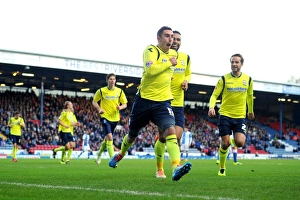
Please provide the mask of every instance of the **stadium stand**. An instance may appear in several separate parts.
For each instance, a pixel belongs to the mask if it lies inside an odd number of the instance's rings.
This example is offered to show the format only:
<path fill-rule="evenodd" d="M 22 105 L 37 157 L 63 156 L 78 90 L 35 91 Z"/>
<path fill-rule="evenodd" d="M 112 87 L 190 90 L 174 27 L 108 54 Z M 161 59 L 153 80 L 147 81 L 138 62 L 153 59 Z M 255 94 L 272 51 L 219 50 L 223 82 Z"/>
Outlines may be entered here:
<path fill-rule="evenodd" d="M 44 95 L 44 113 L 42 125 L 40 122 L 40 98 L 33 92 L 29 93 L 6 91 L 0 93 L 0 99 L 1 103 L 0 112 L 1 148 L 10 149 L 12 148 L 6 135 L 7 126 L 7 122 L 14 110 L 20 110 L 26 123 L 26 128 L 23 133 L 20 149 L 27 149 L 28 153 L 33 154 L 35 150 L 52 150 L 53 148 L 61 145 L 61 141 L 57 129 L 57 120 L 65 101 L 69 100 L 73 102 L 77 118 L 84 126 L 75 128 L 74 136 L 76 145 L 76 150 L 80 149 L 82 135 L 87 131 L 91 133 L 91 149 L 97 150 L 104 137 L 103 129 L 98 116 L 93 110 L 90 98 L 82 97 L 71 97 L 63 95 Z M 238 150 L 239 154 L 247 153 L 256 154 L 273 154 L 298 153 L 294 150 L 299 150 L 299 130 L 287 124 L 283 126 L 285 131 L 284 138 L 279 138 L 278 123 L 273 119 L 269 127 L 269 117 L 262 117 L 260 121 L 251 122 L 247 122 L 247 145 L 241 149 Z M 215 155 L 219 147 L 218 130 L 216 124 L 216 119 L 207 119 L 207 110 L 202 107 L 196 107 L 192 109 L 188 107 L 185 108 L 186 118 L 186 126 L 188 126 L 193 134 L 193 140 L 191 152 L 209 155 Z M 133 147 L 134 151 L 146 151 L 153 150 L 155 142 L 155 136 L 158 131 L 156 125 L 150 124 L 140 131 L 141 133 Z M 114 132 L 115 136 L 114 144 L 116 148 L 119 148 L 123 137 L 128 131 L 129 108 L 121 113 L 120 128 Z M 273 141 L 279 141 L 279 148 L 272 144 Z"/>

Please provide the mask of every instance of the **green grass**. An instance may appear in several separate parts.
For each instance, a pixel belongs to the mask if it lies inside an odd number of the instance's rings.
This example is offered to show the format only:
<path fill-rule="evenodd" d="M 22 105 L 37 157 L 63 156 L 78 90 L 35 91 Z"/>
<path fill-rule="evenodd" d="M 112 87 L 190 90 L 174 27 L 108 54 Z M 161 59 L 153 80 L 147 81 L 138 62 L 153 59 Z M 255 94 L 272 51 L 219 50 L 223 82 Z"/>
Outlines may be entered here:
<path fill-rule="evenodd" d="M 84 200 L 101 199 L 120 200 L 134 199 L 138 200 L 169 199 L 220 199 L 224 200 L 241 199 L 268 199 L 272 200 L 279 199 L 300 199 L 300 160 L 239 160 L 244 164 L 240 166 L 234 166 L 231 160 L 227 161 L 227 166 L 226 177 L 221 177 L 217 176 L 218 168 L 214 160 L 189 160 L 193 165 L 192 170 L 180 180 L 176 182 L 171 180 L 171 172 L 169 159 L 165 163 L 165 173 L 168 179 L 159 179 L 155 178 L 155 160 L 133 160 L 125 159 L 121 161 L 116 169 L 113 169 L 108 166 L 108 160 L 102 160 L 101 165 L 95 164 L 94 160 L 72 160 L 70 165 L 60 165 L 59 160 L 47 159 L 34 160 L 26 159 L 19 159 L 19 163 L 12 163 L 10 159 L 0 159 L 0 200 L 27 200 L 54 199 L 58 200 L 77 199 Z"/>

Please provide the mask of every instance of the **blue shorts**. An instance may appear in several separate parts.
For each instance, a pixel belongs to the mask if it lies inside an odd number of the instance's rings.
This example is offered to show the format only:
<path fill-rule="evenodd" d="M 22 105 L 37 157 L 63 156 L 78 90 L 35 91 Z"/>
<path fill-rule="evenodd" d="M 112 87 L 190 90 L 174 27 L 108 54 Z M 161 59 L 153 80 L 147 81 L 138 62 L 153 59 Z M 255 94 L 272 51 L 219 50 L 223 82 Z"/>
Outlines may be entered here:
<path fill-rule="evenodd" d="M 180 127 L 183 128 L 184 128 L 184 117 L 185 119 L 184 112 L 184 108 L 182 107 L 172 107 L 174 113 L 175 119 L 175 125 Z"/>
<path fill-rule="evenodd" d="M 166 101 L 160 102 L 150 100 L 141 98 L 139 95 L 136 95 L 133 103 L 130 115 L 129 125 L 130 131 L 130 135 L 134 137 L 138 135 L 139 130 L 144 127 L 151 121 L 158 126 L 160 130 L 164 131 L 168 128 L 175 126 L 175 119 L 173 111 L 171 106 L 170 101 Z"/>
<path fill-rule="evenodd" d="M 73 135 L 72 136 L 71 132 L 62 132 L 61 137 L 62 135 L 62 144 L 65 145 L 69 142 L 74 142 Z"/>
<path fill-rule="evenodd" d="M 17 143 L 15 144 L 20 145 L 21 136 L 11 135 L 10 138 L 13 144 Z"/>
<path fill-rule="evenodd" d="M 233 133 L 239 132 L 245 134 L 246 134 L 246 129 L 245 118 L 231 118 L 226 116 L 220 115 L 218 119 L 218 122 L 219 136 L 231 135 L 233 131 Z"/>
<path fill-rule="evenodd" d="M 112 122 L 106 119 L 106 118 L 102 118 L 100 119 L 103 129 L 103 130 L 105 134 L 106 135 L 110 133 L 112 133 L 112 135 L 114 131 L 118 123 L 119 122 Z"/>

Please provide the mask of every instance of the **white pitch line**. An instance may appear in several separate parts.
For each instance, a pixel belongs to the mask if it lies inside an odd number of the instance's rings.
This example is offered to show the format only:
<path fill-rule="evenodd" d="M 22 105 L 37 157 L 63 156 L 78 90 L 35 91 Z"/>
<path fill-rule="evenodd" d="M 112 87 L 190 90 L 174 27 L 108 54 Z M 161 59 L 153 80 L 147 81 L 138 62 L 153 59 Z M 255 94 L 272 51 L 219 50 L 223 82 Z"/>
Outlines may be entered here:
<path fill-rule="evenodd" d="M 215 199 L 217 198 L 206 196 L 186 195 L 180 194 L 176 195 L 172 195 L 167 193 L 149 192 L 137 191 L 124 190 L 104 189 L 92 188 L 88 188 L 72 186 L 59 186 L 40 184 L 30 184 L 24 183 L 8 182 L 2 181 L 1 180 L 0 185 L 15 185 L 21 187 L 31 187 L 46 188 L 53 189 L 51 188 L 58 189 L 70 189 L 77 190 L 94 191 L 98 192 L 117 193 L 124 194 L 124 193 L 133 195 L 142 196 L 152 196 L 169 197 L 174 196 L 178 198 L 182 198 L 199 199 L 209 200 L 211 199 Z M 236 199 L 219 197 L 218 200 L 242 200 L 240 199 Z"/>

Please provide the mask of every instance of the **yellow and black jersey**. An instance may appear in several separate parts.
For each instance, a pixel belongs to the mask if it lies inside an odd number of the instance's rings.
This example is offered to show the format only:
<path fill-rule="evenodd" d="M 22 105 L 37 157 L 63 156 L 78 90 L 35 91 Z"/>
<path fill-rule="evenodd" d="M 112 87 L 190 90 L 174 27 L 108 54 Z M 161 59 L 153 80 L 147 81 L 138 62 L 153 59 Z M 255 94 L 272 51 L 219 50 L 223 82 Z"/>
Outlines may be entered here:
<path fill-rule="evenodd" d="M 246 118 L 246 111 L 248 107 L 248 113 L 253 113 L 253 81 L 250 76 L 243 73 L 238 77 L 233 76 L 230 72 L 224 76 L 220 78 L 214 90 L 209 102 L 210 108 L 214 108 L 216 101 L 220 94 L 222 94 L 222 101 L 221 106 L 219 110 L 220 115 L 227 116 L 233 118 Z"/>
<path fill-rule="evenodd" d="M 21 136 L 22 132 L 22 128 L 21 124 L 24 124 L 24 119 L 22 117 L 14 118 L 16 117 L 11 117 L 8 122 L 8 125 L 11 125 L 10 134 L 13 135 L 17 136 Z"/>
<path fill-rule="evenodd" d="M 65 125 L 69 127 L 67 128 L 63 126 L 60 127 L 62 132 L 66 133 L 70 132 L 70 134 L 73 130 L 72 125 L 73 122 L 77 122 L 76 118 L 76 116 L 74 120 L 74 113 L 69 110 L 65 110 L 65 108 L 61 113 L 60 117 L 59 115 L 59 120 Z"/>
<path fill-rule="evenodd" d="M 171 80 L 175 67 L 173 67 L 169 59 L 173 56 L 177 59 L 177 51 L 170 49 L 168 53 L 163 51 L 158 47 L 153 45 L 149 45 L 144 51 L 143 56 L 144 68 L 139 89 L 140 96 L 145 99 L 156 101 L 161 101 L 172 100 L 173 98 L 171 91 Z"/>
<path fill-rule="evenodd" d="M 123 90 L 117 87 L 113 87 L 115 88 L 111 90 L 106 86 L 97 90 L 94 96 L 94 101 L 96 102 L 100 101 L 100 106 L 104 111 L 105 112 L 99 116 L 103 117 L 112 122 L 116 122 L 120 120 L 120 114 L 118 109 L 117 111 L 117 105 L 124 104 L 128 102 L 125 94 Z"/>
<path fill-rule="evenodd" d="M 174 72 L 171 83 L 171 88 L 172 94 L 174 99 L 172 100 L 171 105 L 174 107 L 184 107 L 184 90 L 182 90 L 182 83 L 185 79 L 188 83 L 190 81 L 192 72 L 190 68 L 191 62 L 189 55 L 186 54 L 178 51 L 177 64 L 175 67 Z"/>

